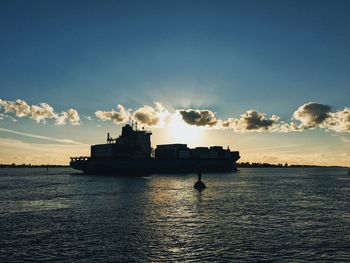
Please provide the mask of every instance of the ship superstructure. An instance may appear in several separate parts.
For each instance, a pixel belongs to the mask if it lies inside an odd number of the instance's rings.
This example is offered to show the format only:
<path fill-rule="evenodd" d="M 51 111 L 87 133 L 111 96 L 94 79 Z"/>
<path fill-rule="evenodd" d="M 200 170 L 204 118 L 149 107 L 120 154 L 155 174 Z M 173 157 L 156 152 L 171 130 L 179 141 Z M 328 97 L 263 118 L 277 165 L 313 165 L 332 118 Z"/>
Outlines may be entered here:
<path fill-rule="evenodd" d="M 235 162 L 240 158 L 238 151 L 232 151 L 219 146 L 189 148 L 186 144 L 169 144 L 157 145 L 155 150 L 152 152 L 151 143 L 151 137 L 152 133 L 144 129 L 138 131 L 137 124 L 127 125 L 123 126 L 121 135 L 114 140 L 108 132 L 107 136 L 107 140 L 106 144 L 91 145 L 91 156 L 71 157 L 70 166 L 75 169 L 81 170 L 85 173 L 102 173 L 125 174 L 162 173 L 178 173 L 197 172 L 198 170 L 212 172 L 227 172 L 236 170 Z"/>
<path fill-rule="evenodd" d="M 107 143 L 103 144 L 95 145 L 91 146 L 91 158 L 108 158 L 110 157 L 118 159 L 143 159 L 150 158 L 152 149 L 150 136 L 151 137 L 152 133 L 143 129 L 138 131 L 137 128 L 128 124 L 122 127 L 122 133 L 118 138 L 114 139 L 107 132 Z"/>

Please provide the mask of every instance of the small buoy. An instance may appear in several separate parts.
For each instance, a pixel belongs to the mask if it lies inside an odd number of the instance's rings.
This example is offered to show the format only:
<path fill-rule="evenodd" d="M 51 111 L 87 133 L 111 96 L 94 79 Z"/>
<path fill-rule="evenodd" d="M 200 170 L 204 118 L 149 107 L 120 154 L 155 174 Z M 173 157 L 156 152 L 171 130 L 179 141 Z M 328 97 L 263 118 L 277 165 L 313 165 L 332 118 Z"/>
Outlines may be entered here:
<path fill-rule="evenodd" d="M 199 191 L 201 191 L 205 189 L 206 188 L 205 184 L 201 181 L 198 181 L 194 184 L 194 188 Z"/>
<path fill-rule="evenodd" d="M 205 189 L 206 188 L 206 184 L 205 186 L 204 182 L 201 181 L 202 175 L 201 171 L 199 170 L 197 173 L 198 180 L 197 181 L 194 185 L 194 188 L 199 191 L 201 191 Z"/>

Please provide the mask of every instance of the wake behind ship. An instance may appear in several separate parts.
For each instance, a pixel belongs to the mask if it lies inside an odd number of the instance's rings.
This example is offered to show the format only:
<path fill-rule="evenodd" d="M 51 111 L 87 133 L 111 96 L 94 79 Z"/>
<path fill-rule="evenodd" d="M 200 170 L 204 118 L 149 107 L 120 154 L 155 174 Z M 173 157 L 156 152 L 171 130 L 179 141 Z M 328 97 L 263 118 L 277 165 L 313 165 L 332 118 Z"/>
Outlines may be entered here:
<path fill-rule="evenodd" d="M 107 144 L 91 145 L 91 156 L 71 157 L 70 166 L 75 169 L 80 170 L 87 174 L 142 174 L 165 173 L 189 173 L 201 171 L 202 172 L 232 172 L 236 171 L 236 162 L 240 157 L 238 151 L 231 151 L 220 146 L 188 148 L 186 144 L 171 144 L 157 145 L 154 153 L 152 153 L 151 142 L 151 137 L 152 133 L 143 129 L 138 131 L 137 125 L 133 125 L 126 124 L 122 129 L 122 133 L 118 138 L 114 139 L 110 137 L 109 132 L 107 135 Z"/>

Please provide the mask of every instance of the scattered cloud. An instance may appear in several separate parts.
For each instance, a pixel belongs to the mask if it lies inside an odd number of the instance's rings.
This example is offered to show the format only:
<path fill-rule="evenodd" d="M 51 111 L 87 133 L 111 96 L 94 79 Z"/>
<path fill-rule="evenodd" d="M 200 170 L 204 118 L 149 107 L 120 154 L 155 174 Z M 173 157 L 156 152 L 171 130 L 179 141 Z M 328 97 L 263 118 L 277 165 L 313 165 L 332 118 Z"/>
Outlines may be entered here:
<path fill-rule="evenodd" d="M 111 120 L 113 122 L 117 124 L 124 123 L 128 122 L 130 119 L 130 113 L 123 105 L 119 104 L 118 103 L 117 107 L 119 111 L 115 111 L 113 108 L 111 111 L 103 111 L 99 110 L 95 112 L 95 116 L 103 121 Z"/>
<path fill-rule="evenodd" d="M 23 117 L 29 115 L 31 112 L 31 108 L 25 101 L 18 99 L 15 101 L 9 101 L 0 99 L 0 107 L 2 107 L 4 109 L 5 113 L 10 113 L 15 112 L 15 115 L 18 117 Z"/>
<path fill-rule="evenodd" d="M 67 121 L 68 120 L 71 124 L 72 125 L 79 125 L 80 123 L 80 119 L 79 115 L 77 111 L 73 109 L 69 109 L 69 110 L 65 112 L 61 112 L 61 114 L 60 115 L 56 117 L 56 121 L 55 124 L 58 125 L 65 125 Z"/>
<path fill-rule="evenodd" d="M 229 118 L 225 120 L 217 119 L 211 111 L 205 110 L 200 111 L 190 110 L 184 110 L 182 111 L 190 114 L 186 115 L 182 114 L 183 119 L 187 124 L 200 126 L 197 123 L 205 123 L 205 120 L 202 120 L 199 112 L 210 112 L 215 128 L 232 129 L 236 132 L 244 133 L 249 132 L 286 132 L 303 131 L 308 129 L 321 128 L 328 130 L 332 130 L 336 132 L 350 132 L 350 108 L 347 107 L 342 110 L 331 112 L 331 106 L 314 102 L 310 102 L 301 106 L 294 112 L 292 121 L 288 122 L 281 121 L 279 116 L 273 115 L 270 117 L 266 117 L 266 114 L 253 110 L 248 110 L 238 118 Z"/>
<path fill-rule="evenodd" d="M 309 102 L 299 107 L 293 114 L 294 119 L 300 121 L 301 123 L 301 128 L 304 129 L 314 128 L 321 124 L 323 122 L 328 118 L 330 117 L 330 112 L 331 108 L 329 105 L 321 104 L 313 102 Z"/>
<path fill-rule="evenodd" d="M 289 127 L 291 131 L 296 130 L 301 130 L 312 129 L 317 127 L 338 132 L 350 132 L 350 108 L 347 107 L 342 110 L 331 112 L 331 106 L 317 103 L 313 102 L 309 102 L 301 106 L 294 112 L 293 117 L 296 122 L 291 122 L 290 127 Z"/>
<path fill-rule="evenodd" d="M 190 125 L 201 126 L 207 126 L 211 127 L 217 124 L 219 122 L 218 121 L 215 116 L 214 112 L 213 112 L 209 110 L 197 110 L 190 109 L 186 110 L 179 110 L 179 112 L 186 123 Z"/>
<path fill-rule="evenodd" d="M 154 126 L 158 124 L 159 124 L 160 119 L 158 115 L 157 114 L 156 110 L 152 107 L 146 105 L 138 109 L 134 112 L 133 117 L 134 120 L 146 125 L 150 126 Z"/>
<path fill-rule="evenodd" d="M 273 115 L 269 118 L 268 119 L 264 113 L 261 113 L 254 110 L 250 110 L 243 113 L 239 119 L 229 118 L 229 119 L 222 122 L 222 126 L 226 128 L 232 128 L 234 131 L 244 133 L 244 132 L 253 131 L 267 131 L 278 130 L 278 123 L 279 117 L 275 115 Z"/>
<path fill-rule="evenodd" d="M 100 111 L 96 111 L 96 116 L 103 120 L 111 120 L 117 124 L 126 122 L 132 120 L 136 121 L 141 124 L 150 127 L 164 127 L 175 115 L 179 115 L 186 124 L 198 127 L 203 127 L 215 129 L 231 129 L 236 132 L 244 133 L 249 132 L 288 132 L 303 131 L 308 129 L 321 128 L 338 132 L 350 132 L 350 108 L 344 108 L 342 111 L 331 112 L 331 106 L 314 102 L 310 102 L 300 106 L 293 114 L 293 119 L 289 122 L 282 121 L 279 116 L 275 115 L 268 116 L 264 113 L 259 112 L 255 110 L 248 110 L 237 118 L 232 117 L 225 120 L 218 119 L 213 111 L 206 109 L 197 110 L 195 109 L 174 109 L 171 111 L 165 109 L 161 103 L 156 102 L 154 107 L 146 105 L 135 110 L 125 110 L 124 106 L 118 104 L 119 112 L 113 110 L 108 112 Z"/>
<path fill-rule="evenodd" d="M 80 123 L 80 119 L 79 115 L 77 111 L 73 109 L 70 109 L 66 112 L 68 121 L 73 125 L 79 125 Z"/>
<path fill-rule="evenodd" d="M 151 106 L 145 105 L 133 111 L 131 109 L 127 110 L 123 105 L 119 104 L 117 107 L 119 111 L 115 111 L 113 108 L 111 111 L 103 111 L 99 110 L 95 112 L 96 117 L 104 121 L 108 120 L 113 122 L 117 124 L 121 124 L 126 123 L 131 120 L 137 122 L 142 125 L 149 127 L 163 127 L 165 123 L 166 119 L 170 114 L 168 110 L 159 102 L 155 102 L 153 107 Z"/>
<path fill-rule="evenodd" d="M 321 128 L 327 131 L 344 132 L 350 132 L 350 108 L 346 106 L 343 110 L 332 111 L 332 107 L 328 105 L 314 102 L 309 102 L 302 105 L 293 113 L 291 121 L 287 122 L 281 120 L 279 116 L 275 115 L 268 116 L 264 113 L 253 110 L 249 110 L 241 114 L 239 118 L 231 117 L 225 120 L 217 118 L 214 112 L 208 109 L 173 109 L 170 111 L 164 107 L 161 103 L 155 102 L 153 106 L 145 105 L 134 110 L 128 109 L 119 103 L 116 110 L 107 111 L 97 110 L 94 116 L 103 121 L 112 121 L 113 123 L 120 124 L 126 123 L 132 120 L 147 127 L 163 127 L 170 123 L 175 115 L 181 116 L 181 120 L 186 124 L 198 127 L 204 127 L 214 129 L 231 129 L 236 132 L 242 133 L 251 132 L 286 132 L 303 131 L 309 129 Z M 29 105 L 24 100 L 9 101 L 0 99 L 0 109 L 4 109 L 0 114 L 0 120 L 10 118 L 14 121 L 17 120 L 10 115 L 12 114 L 20 118 L 28 116 L 38 123 L 44 123 L 50 119 L 55 120 L 55 125 L 64 125 L 68 123 L 72 125 L 80 125 L 80 118 L 78 113 L 75 109 L 71 109 L 57 113 L 48 103 L 40 103 L 36 105 Z M 89 116 L 84 116 L 88 121 L 93 119 Z"/>
<path fill-rule="evenodd" d="M 58 117 L 54 110 L 49 104 L 45 103 L 41 103 L 38 105 L 32 105 L 31 108 L 31 118 L 37 122 L 39 123 L 42 122 L 46 123 L 46 119 L 57 119 Z"/>
<path fill-rule="evenodd" d="M 148 127 L 164 127 L 168 117 L 171 115 L 169 111 L 160 103 L 159 102 L 155 102 L 153 107 L 146 105 L 142 107 L 137 109 L 133 114 L 132 119 L 142 125 L 144 125 Z"/>
<path fill-rule="evenodd" d="M 66 124 L 67 114 L 64 112 L 62 112 L 61 115 L 57 116 L 56 120 L 55 125 L 64 125 Z"/>
<path fill-rule="evenodd" d="M 60 114 L 55 112 L 52 106 L 46 103 L 40 103 L 37 105 L 28 105 L 25 101 L 18 99 L 16 101 L 12 101 L 4 100 L 0 99 L 0 106 L 4 111 L 6 113 L 11 113 L 15 114 L 15 116 L 20 118 L 29 116 L 32 119 L 38 123 L 46 123 L 46 119 L 56 119 L 55 125 L 62 125 L 66 124 L 67 119 L 72 125 L 80 125 L 80 119 L 79 115 L 77 111 L 73 109 L 69 109 L 68 111 L 62 111 Z"/>
<path fill-rule="evenodd" d="M 321 127 L 324 128 L 336 131 L 337 132 L 350 132 L 350 108 L 343 108 L 345 109 L 335 112 L 330 112 L 329 114 L 330 116 L 322 122 Z"/>

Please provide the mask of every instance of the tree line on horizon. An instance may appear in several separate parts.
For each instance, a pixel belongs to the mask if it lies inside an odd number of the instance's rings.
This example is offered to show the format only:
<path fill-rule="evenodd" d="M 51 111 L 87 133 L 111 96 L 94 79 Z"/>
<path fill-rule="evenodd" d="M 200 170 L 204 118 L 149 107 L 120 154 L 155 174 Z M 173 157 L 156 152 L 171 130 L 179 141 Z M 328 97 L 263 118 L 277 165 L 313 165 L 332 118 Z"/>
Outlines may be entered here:
<path fill-rule="evenodd" d="M 273 164 L 268 163 L 252 162 L 238 162 L 240 163 L 236 163 L 237 168 L 303 168 L 310 167 L 308 168 L 317 167 L 344 167 L 342 166 L 332 166 L 312 165 L 288 165 L 288 163 L 282 164 L 283 163 Z M 41 168 L 54 167 L 69 167 L 69 165 L 48 164 L 33 165 L 29 163 L 30 164 L 18 164 L 13 163 L 9 164 L 0 164 L 0 168 L 38 168 L 43 167 Z"/>

